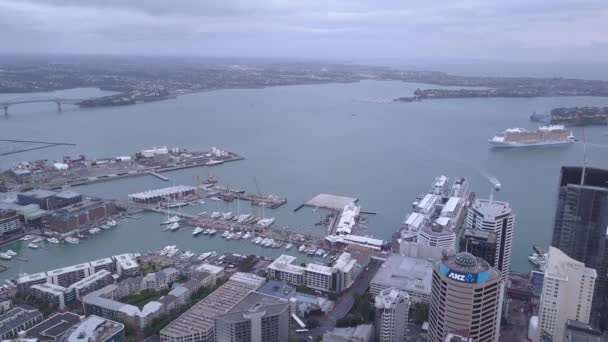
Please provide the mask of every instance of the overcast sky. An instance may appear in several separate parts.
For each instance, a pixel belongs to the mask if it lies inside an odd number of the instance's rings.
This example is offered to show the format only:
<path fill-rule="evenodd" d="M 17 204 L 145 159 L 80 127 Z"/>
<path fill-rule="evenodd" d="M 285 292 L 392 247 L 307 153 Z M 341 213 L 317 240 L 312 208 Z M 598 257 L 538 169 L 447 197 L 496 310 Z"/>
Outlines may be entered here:
<path fill-rule="evenodd" d="M 538 61 L 545 60 L 571 62 L 608 60 L 608 0 L 86 0 L 0 0 L 0 40 L 3 53 L 51 53 L 256 56 L 331 58 L 353 60 L 378 59 L 401 60 L 431 58 L 438 60 L 467 59 Z"/>

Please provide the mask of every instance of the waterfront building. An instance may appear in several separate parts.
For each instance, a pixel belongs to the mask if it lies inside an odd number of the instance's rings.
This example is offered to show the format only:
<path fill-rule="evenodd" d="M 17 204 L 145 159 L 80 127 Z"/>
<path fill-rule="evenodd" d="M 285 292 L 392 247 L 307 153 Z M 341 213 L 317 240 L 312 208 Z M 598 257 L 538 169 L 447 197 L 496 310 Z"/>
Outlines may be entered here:
<path fill-rule="evenodd" d="M 24 292 L 28 290 L 32 285 L 39 284 L 43 284 L 47 282 L 47 273 L 43 272 L 33 274 L 22 276 L 16 279 L 15 283 L 16 282 L 19 292 Z"/>
<path fill-rule="evenodd" d="M 243 341 L 252 342 L 287 342 L 289 338 L 289 330 L 290 318 L 289 301 L 287 300 L 255 292 L 251 292 L 237 304 L 226 313 L 215 317 L 215 342 L 239 342 Z"/>
<path fill-rule="evenodd" d="M 0 237 L 7 234 L 20 230 L 22 225 L 20 219 L 19 221 L 19 216 L 15 210 L 0 210 Z"/>
<path fill-rule="evenodd" d="M 497 251 L 497 236 L 496 232 L 486 230 L 472 229 L 466 228 L 461 232 L 459 243 L 459 251 L 463 251 L 468 252 L 487 261 L 490 265 L 494 265 L 495 263 Z"/>
<path fill-rule="evenodd" d="M 408 294 L 404 291 L 393 288 L 389 288 L 381 291 L 375 297 L 375 304 L 376 312 L 375 316 L 376 322 L 376 342 L 403 342 L 405 341 L 409 310 L 411 301 Z"/>
<path fill-rule="evenodd" d="M 547 336 L 553 340 L 560 340 L 564 335 L 564 330 L 568 320 L 575 320 L 585 324 L 589 322 L 595 284 L 597 276 L 596 270 L 585 267 L 584 263 L 569 257 L 558 248 L 550 247 L 541 296 L 539 310 L 539 329 L 534 341 L 540 341 Z"/>
<path fill-rule="evenodd" d="M 90 276 L 83 279 L 73 284 L 68 287 L 68 291 L 73 291 L 74 293 L 75 300 L 82 300 L 82 297 L 91 292 L 97 290 L 106 286 L 114 282 L 114 279 L 109 271 L 103 269 L 98 272 L 94 273 Z"/>
<path fill-rule="evenodd" d="M 116 264 L 116 268 L 118 276 L 123 277 L 136 276 L 139 272 L 139 265 L 136 259 L 135 255 L 128 253 L 124 254 L 118 255 L 112 257 Z"/>
<path fill-rule="evenodd" d="M 34 204 L 38 205 L 41 209 L 46 210 L 51 210 L 59 208 L 55 206 L 55 197 L 56 193 L 52 191 L 39 189 L 34 189 L 29 191 L 17 194 L 17 202 L 21 205 L 25 205 Z"/>
<path fill-rule="evenodd" d="M 466 228 L 492 232 L 496 233 L 496 251 L 494 260 L 486 260 L 491 266 L 496 268 L 500 271 L 503 282 L 506 282 L 510 273 L 512 253 L 512 244 L 515 220 L 515 216 L 509 203 L 500 201 L 481 199 L 476 199 L 468 212 L 466 220 Z"/>
<path fill-rule="evenodd" d="M 193 195 L 195 192 L 196 188 L 190 186 L 179 185 L 170 187 L 142 192 L 128 195 L 128 198 L 135 203 L 144 204 L 153 204 L 169 200 L 179 200 L 185 197 Z"/>
<path fill-rule="evenodd" d="M 285 282 L 273 280 L 269 280 L 259 288 L 256 291 L 263 294 L 283 299 L 288 300 L 296 296 L 296 288 L 293 286 Z"/>
<path fill-rule="evenodd" d="M 107 219 L 118 212 L 114 202 L 102 200 L 97 198 L 84 198 L 81 202 L 50 212 L 42 218 L 41 223 L 45 228 L 61 233 L 65 233 L 89 226 L 94 223 Z"/>
<path fill-rule="evenodd" d="M 559 249 L 569 257 L 584 263 L 586 267 L 596 269 L 598 277 L 595 289 L 596 300 L 594 305 L 601 305 L 605 300 L 608 287 L 608 237 L 605 230 L 608 225 L 608 169 L 586 168 L 583 176 L 583 167 L 562 167 L 559 182 L 553 233 L 551 245 Z"/>
<path fill-rule="evenodd" d="M 67 312 L 59 312 L 55 313 L 43 321 L 28 329 L 25 333 L 27 338 L 36 339 L 40 341 L 61 341 L 62 338 L 69 329 L 80 322 L 82 317 L 69 311 Z"/>
<path fill-rule="evenodd" d="M 61 268 L 49 271 L 46 273 L 47 277 L 47 282 L 56 285 L 62 286 L 66 288 L 75 283 L 91 275 L 91 265 L 88 263 L 84 263 L 76 265 Z"/>
<path fill-rule="evenodd" d="M 160 331 L 160 340 L 164 342 L 215 342 L 215 317 L 222 315 L 226 313 L 247 296 L 250 292 L 254 291 L 264 284 L 265 280 L 264 278 L 251 274 L 237 272 L 225 283 L 176 319 Z"/>
<path fill-rule="evenodd" d="M 344 252 L 338 258 L 332 267 L 314 263 L 310 263 L 305 266 L 295 265 L 296 256 L 282 255 L 273 261 L 268 267 L 268 278 L 283 281 L 298 286 L 304 286 L 321 291 L 330 292 L 341 293 L 350 287 L 361 271 L 363 267 L 359 261 L 353 257 L 351 253 Z"/>
<path fill-rule="evenodd" d="M 298 265 L 293 264 L 297 258 L 295 256 L 287 255 L 281 255 L 274 260 L 268 267 L 268 275 L 269 279 L 273 279 L 283 281 L 298 286 L 304 285 L 304 273 L 305 267 Z"/>
<path fill-rule="evenodd" d="M 91 261 L 90 264 L 93 270 L 91 271 L 94 273 L 98 272 L 101 270 L 106 270 L 111 273 L 117 272 L 116 271 L 116 266 L 112 258 L 102 258 L 104 259 L 94 260 L 96 261 Z"/>
<path fill-rule="evenodd" d="M 332 330 L 324 333 L 322 341 L 325 342 L 374 342 L 374 327 L 370 324 L 362 324 L 355 327 L 341 328 L 335 328 Z"/>
<path fill-rule="evenodd" d="M 91 315 L 69 329 L 65 334 L 64 341 L 69 342 L 87 341 L 104 342 L 126 342 L 127 340 L 125 334 L 125 326 L 121 323 L 100 317 L 95 315 Z"/>
<path fill-rule="evenodd" d="M 52 304 L 56 305 L 59 310 L 65 309 L 66 303 L 65 294 L 67 288 L 49 283 L 44 283 L 42 284 L 32 285 L 29 289 L 30 294 L 35 298 L 42 299 Z"/>
<path fill-rule="evenodd" d="M 43 318 L 42 313 L 36 308 L 26 305 L 18 305 L 20 306 L 15 306 L 4 313 L 0 315 L 0 340 L 7 340 L 17 338 L 19 332 L 30 328 L 40 322 Z"/>
<path fill-rule="evenodd" d="M 356 219 L 359 215 L 360 211 L 360 207 L 355 205 L 354 203 L 348 203 L 344 208 L 341 213 L 340 217 L 336 226 L 336 234 L 341 235 L 350 235 L 356 223 Z"/>
<path fill-rule="evenodd" d="M 429 315 L 429 342 L 443 342 L 449 333 L 458 334 L 470 338 L 474 341 L 498 341 L 503 293 L 502 291 L 500 271 L 492 267 L 484 260 L 464 251 L 455 255 L 446 257 L 435 264 L 433 270 L 432 291 Z"/>
<path fill-rule="evenodd" d="M 370 285 L 370 291 L 373 296 L 378 295 L 381 291 L 389 288 L 393 288 L 401 290 L 407 293 L 413 303 L 419 302 L 429 304 L 431 295 L 433 264 L 427 260 L 408 257 L 392 254 L 386 260 L 372 279 Z"/>

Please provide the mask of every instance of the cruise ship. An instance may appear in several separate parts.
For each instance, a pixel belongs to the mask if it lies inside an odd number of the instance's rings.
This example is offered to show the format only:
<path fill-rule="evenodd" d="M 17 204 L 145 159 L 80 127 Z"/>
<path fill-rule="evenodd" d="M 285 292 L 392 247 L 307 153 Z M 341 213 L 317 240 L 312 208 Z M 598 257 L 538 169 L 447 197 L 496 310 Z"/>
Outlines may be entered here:
<path fill-rule="evenodd" d="M 521 147 L 534 146 L 557 145 L 570 144 L 576 141 L 572 133 L 567 131 L 563 125 L 551 125 L 549 126 L 542 126 L 537 130 L 532 131 L 522 128 L 509 128 L 493 137 L 489 142 L 493 147 Z"/>

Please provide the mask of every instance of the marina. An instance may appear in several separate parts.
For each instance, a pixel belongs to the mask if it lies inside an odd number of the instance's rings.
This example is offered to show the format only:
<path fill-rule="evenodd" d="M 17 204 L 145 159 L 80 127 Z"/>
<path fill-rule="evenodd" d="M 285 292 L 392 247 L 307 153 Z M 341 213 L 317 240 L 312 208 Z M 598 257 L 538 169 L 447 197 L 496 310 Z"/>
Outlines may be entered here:
<path fill-rule="evenodd" d="M 252 180 L 254 176 L 264 183 L 264 192 L 287 195 L 290 203 L 302 203 L 318 193 L 354 194 L 365 201 L 364 207 L 378 209 L 380 214 L 367 219 L 368 232 L 381 239 L 390 239 L 404 212 L 429 176 L 441 173 L 463 175 L 476 187 L 480 182 L 479 169 L 491 171 L 504 184 L 503 199 L 513 203 L 519 227 L 551 227 L 554 213 L 555 184 L 560 166 L 580 164 L 582 147 L 577 144 L 565 149 L 547 149 L 540 153 L 525 149 L 490 150 L 485 140 L 508 127 L 527 127 L 529 112 L 547 110 L 534 99 L 467 99 L 420 102 L 423 106 L 405 116 L 403 106 L 355 102 L 351 98 L 364 97 L 389 98 L 414 91 L 421 85 L 401 82 L 364 81 L 359 83 L 217 91 L 183 96 L 171 102 L 157 102 L 139 106 L 64 111 L 61 115 L 49 115 L 47 106 L 15 107 L 13 116 L 2 125 L 6 137 L 22 137 L 42 141 L 69 141 L 77 146 L 62 146 L 5 156 L 2 165 L 5 169 L 26 160 L 57 159 L 60 163 L 63 156 L 84 153 L 89 161 L 98 156 L 122 156 L 130 146 L 141 148 L 162 144 L 177 144 L 190 147 L 221 146 L 247 157 L 239 163 L 225 163 L 203 168 L 187 168 L 160 173 L 179 184 L 193 185 L 197 176 L 206 179 L 209 170 L 232 188 L 257 193 Z M 202 233 L 196 240 L 191 234 L 194 228 L 184 226 L 174 233 L 160 231 L 159 223 L 167 218 L 165 214 L 134 211 L 116 228 L 105 230 L 77 244 L 43 242 L 38 250 L 27 248 L 28 242 L 18 241 L 8 244 L 0 250 L 12 249 L 31 262 L 24 262 L 14 259 L 5 263 L 11 267 L 2 276 L 11 277 L 21 272 L 33 272 L 123 252 L 158 249 L 170 243 L 192 251 L 226 251 L 238 249 L 243 254 L 256 252 L 269 257 L 285 249 L 264 248 L 244 240 L 223 240 L 219 231 L 212 239 Z M 127 194 L 168 186 L 167 182 L 152 176 L 134 177 L 103 177 L 108 181 L 85 184 L 75 189 L 86 195 L 127 201 Z M 267 215 L 277 218 L 272 229 L 288 226 L 298 233 L 320 239 L 327 234 L 326 226 L 314 226 L 321 218 L 322 209 L 293 211 L 293 206 L 283 205 Z M 513 270 L 525 273 L 531 266 L 527 258 L 532 244 L 547 245 L 551 235 L 547 228 L 526 230 L 526 234 L 516 234 L 513 243 Z M 591 144 L 605 144 L 605 127 L 585 127 L 589 163 L 606 168 L 605 149 Z M 236 203 L 208 198 L 205 203 L 182 207 L 181 212 L 192 213 L 237 212 Z M 549 98 L 545 100 L 563 107 L 606 106 L 600 97 Z M 131 171 L 126 167 L 135 163 L 125 162 L 73 170 L 84 173 L 85 177 Z M 97 89 L 79 89 L 58 92 L 58 97 L 77 98 L 97 96 Z M 136 126 L 146 121 L 149 129 L 135 131 L 117 123 L 122 119 Z M 262 208 L 245 207 L 243 201 L 240 212 L 262 217 Z M 28 126 L 33 120 L 47 128 L 36 137 Z M 166 138 L 167 127 L 180 126 L 178 135 L 172 141 Z M 277 144 L 285 142 L 293 148 L 289 152 L 277 151 Z M 337 127 L 344 127 L 345 139 L 335 139 Z M 96 130 L 82 130 L 84 117 Z M 305 258 L 296 245 L 288 251 Z M 464 102 L 475 103 L 475 108 L 463 110 Z M 109 132 L 122 136 L 120 140 L 108 139 Z M 461 135 L 473 125 L 479 128 L 465 136 Z M 580 128 L 572 127 L 576 137 L 582 137 Z M 286 99 L 277 110 L 276 98 Z M 522 169 L 530 169 L 527 177 L 521 178 Z M 409 127 L 407 136 L 403 134 L 403 127 Z M 247 98 L 245 102 L 233 100 L 240 97 Z M 63 184 L 58 181 L 51 185 L 59 187 Z M 377 120 L 380 111 L 384 120 Z"/>

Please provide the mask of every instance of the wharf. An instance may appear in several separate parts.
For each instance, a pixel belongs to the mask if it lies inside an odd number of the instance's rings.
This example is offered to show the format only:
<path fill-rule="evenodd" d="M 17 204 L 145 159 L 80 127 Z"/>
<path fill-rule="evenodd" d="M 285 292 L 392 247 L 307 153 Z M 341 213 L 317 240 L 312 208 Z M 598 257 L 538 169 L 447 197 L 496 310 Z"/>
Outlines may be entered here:
<path fill-rule="evenodd" d="M 226 189 L 222 187 L 215 186 L 214 190 L 217 194 L 215 196 L 227 202 L 231 202 L 236 199 L 250 201 L 252 205 L 266 207 L 271 209 L 275 209 L 287 203 L 287 199 L 279 197 L 272 195 L 260 195 L 245 193 L 245 192 L 232 189 Z"/>
<path fill-rule="evenodd" d="M 153 171 L 150 171 L 149 174 L 160 179 L 164 181 L 168 181 L 169 179 L 169 178 L 158 173 Z"/>
<path fill-rule="evenodd" d="M 345 206 L 349 204 L 358 202 L 357 198 L 336 195 L 326 194 L 318 194 L 310 200 L 293 210 L 295 212 L 306 206 L 308 207 L 328 209 L 332 210 L 339 211 L 343 210 Z"/>

